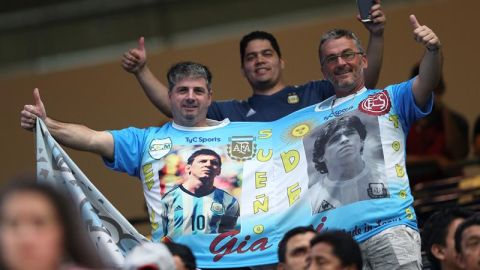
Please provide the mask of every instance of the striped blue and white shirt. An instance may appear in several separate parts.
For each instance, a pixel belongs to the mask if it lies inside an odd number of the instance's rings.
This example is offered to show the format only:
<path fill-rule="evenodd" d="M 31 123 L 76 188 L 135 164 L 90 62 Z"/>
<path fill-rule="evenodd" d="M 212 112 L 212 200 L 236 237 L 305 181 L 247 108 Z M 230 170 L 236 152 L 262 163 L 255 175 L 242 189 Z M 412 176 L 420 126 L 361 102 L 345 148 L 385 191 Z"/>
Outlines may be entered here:
<path fill-rule="evenodd" d="M 240 211 L 239 203 L 234 197 L 221 189 L 215 188 L 210 194 L 202 196 L 196 195 L 185 189 L 182 185 L 178 185 L 165 194 L 162 199 L 163 210 L 162 221 L 164 235 L 170 238 L 174 238 L 183 235 L 187 235 L 200 233 L 207 234 L 214 234 L 232 230 L 235 228 Z"/>

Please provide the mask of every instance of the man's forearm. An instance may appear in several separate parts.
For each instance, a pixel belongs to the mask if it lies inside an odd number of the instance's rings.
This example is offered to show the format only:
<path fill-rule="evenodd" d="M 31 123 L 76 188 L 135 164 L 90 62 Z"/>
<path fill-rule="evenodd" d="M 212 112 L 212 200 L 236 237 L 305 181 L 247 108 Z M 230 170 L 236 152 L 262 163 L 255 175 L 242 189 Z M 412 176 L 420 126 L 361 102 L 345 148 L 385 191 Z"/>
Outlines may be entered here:
<path fill-rule="evenodd" d="M 414 92 L 416 104 L 420 107 L 424 107 L 430 97 L 430 96 L 433 91 L 438 85 L 441 76 L 442 68 L 442 53 L 440 48 L 434 50 L 426 50 L 419 67 L 419 74 L 414 85 L 415 87 Z"/>
<path fill-rule="evenodd" d="M 368 89 L 375 89 L 378 82 L 382 64 L 383 58 L 384 42 L 384 38 L 383 33 L 375 35 L 370 33 L 370 37 L 367 50 L 368 67 L 365 71 L 365 84 Z"/>
<path fill-rule="evenodd" d="M 136 77 L 142 88 L 149 99 L 160 111 L 168 117 L 172 117 L 169 99 L 168 94 L 168 88 L 159 81 L 151 72 L 147 66 L 145 66 L 135 74 Z"/>
<path fill-rule="evenodd" d="M 96 131 L 82 125 L 62 122 L 46 117 L 45 123 L 52 136 L 62 145 L 81 151 L 86 151 L 98 154 L 109 159 L 113 159 L 113 138 L 110 133 L 103 131 Z"/>

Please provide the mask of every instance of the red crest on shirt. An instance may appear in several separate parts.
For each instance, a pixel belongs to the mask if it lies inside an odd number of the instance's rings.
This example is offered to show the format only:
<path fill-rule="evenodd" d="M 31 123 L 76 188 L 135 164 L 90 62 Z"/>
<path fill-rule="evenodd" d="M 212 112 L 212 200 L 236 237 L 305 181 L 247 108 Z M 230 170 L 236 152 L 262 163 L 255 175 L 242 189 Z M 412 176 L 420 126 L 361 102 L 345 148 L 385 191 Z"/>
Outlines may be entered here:
<path fill-rule="evenodd" d="M 366 99 L 361 102 L 360 103 L 358 109 L 363 112 L 372 115 L 379 116 L 388 113 L 391 107 L 391 102 L 388 94 L 386 90 L 383 91 L 373 95 L 368 96 Z"/>

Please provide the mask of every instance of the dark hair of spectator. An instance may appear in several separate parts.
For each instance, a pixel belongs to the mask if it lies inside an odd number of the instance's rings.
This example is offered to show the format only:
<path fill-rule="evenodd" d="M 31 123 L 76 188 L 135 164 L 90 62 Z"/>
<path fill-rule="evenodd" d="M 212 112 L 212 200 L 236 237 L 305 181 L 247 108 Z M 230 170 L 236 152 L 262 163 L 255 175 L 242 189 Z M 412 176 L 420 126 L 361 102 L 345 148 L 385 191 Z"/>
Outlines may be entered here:
<path fill-rule="evenodd" d="M 341 261 L 342 266 L 349 266 L 354 265 L 359 270 L 361 270 L 363 266 L 362 254 L 359 246 L 357 242 L 348 234 L 342 231 L 327 231 L 327 232 L 319 234 L 312 239 L 310 243 L 312 247 L 320 243 L 326 243 L 332 247 L 333 254 Z"/>
<path fill-rule="evenodd" d="M 461 243 L 462 239 L 462 235 L 464 231 L 468 228 L 472 226 L 476 226 L 476 225 L 480 226 L 480 213 L 477 213 L 467 219 L 459 225 L 455 233 L 455 247 L 456 251 L 460 254 L 462 251 Z"/>
<path fill-rule="evenodd" d="M 294 228 L 286 232 L 283 237 L 279 243 L 277 252 L 278 254 L 278 258 L 280 263 L 284 263 L 286 259 L 287 245 L 288 241 L 293 237 L 300 234 L 304 234 L 308 232 L 311 232 L 316 233 L 312 226 L 301 226 Z"/>
<path fill-rule="evenodd" d="M 186 61 L 184 62 L 180 62 L 175 64 L 171 66 L 167 73 L 168 87 L 169 91 L 173 90 L 176 84 L 185 79 L 191 78 L 196 79 L 205 79 L 209 93 L 211 89 L 212 79 L 212 75 L 210 71 L 207 66 L 194 62 Z"/>
<path fill-rule="evenodd" d="M 165 244 L 173 256 L 178 256 L 182 261 L 186 267 L 186 268 L 190 270 L 194 270 L 197 268 L 196 264 L 196 260 L 191 250 L 188 246 L 182 244 L 170 242 L 166 242 Z"/>
<path fill-rule="evenodd" d="M 446 240 L 449 228 L 451 224 L 454 220 L 459 218 L 464 219 L 468 218 L 474 214 L 474 212 L 463 208 L 456 207 L 454 208 L 449 208 L 437 211 L 431 215 L 425 223 L 423 227 L 422 234 L 422 249 L 426 252 L 428 260 L 430 261 L 432 270 L 440 270 L 441 266 L 439 261 L 432 253 L 431 249 L 432 245 L 437 244 L 446 247 Z"/>
<path fill-rule="evenodd" d="M 275 37 L 271 34 L 267 32 L 261 31 L 254 31 L 244 36 L 243 37 L 240 42 L 240 53 L 242 66 L 243 66 L 243 62 L 245 55 L 246 48 L 251 41 L 256 40 L 268 40 L 270 43 L 272 47 L 276 52 L 278 55 L 280 59 L 282 57 L 281 52 L 277 41 Z"/>

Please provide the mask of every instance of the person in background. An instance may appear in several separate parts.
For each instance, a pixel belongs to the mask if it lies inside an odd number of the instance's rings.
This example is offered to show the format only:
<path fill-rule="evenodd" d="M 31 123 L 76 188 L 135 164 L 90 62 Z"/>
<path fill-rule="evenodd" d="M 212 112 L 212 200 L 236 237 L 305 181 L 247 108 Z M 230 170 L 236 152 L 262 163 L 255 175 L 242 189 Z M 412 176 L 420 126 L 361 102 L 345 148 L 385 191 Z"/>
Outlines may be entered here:
<path fill-rule="evenodd" d="M 182 244 L 171 242 L 170 242 L 165 243 L 165 244 L 173 256 L 173 259 L 176 266 L 176 270 L 195 270 L 196 268 L 196 260 L 192 252 L 188 246 Z"/>
<path fill-rule="evenodd" d="M 279 244 L 278 251 L 278 256 L 279 262 L 277 266 L 277 270 L 303 270 L 308 269 L 309 264 L 310 244 L 311 239 L 316 235 L 315 230 L 310 226 L 305 227 L 301 226 L 292 229 L 285 234 Z"/>
<path fill-rule="evenodd" d="M 38 183 L 31 179 L 16 179 L 1 191 L 0 196 L 0 269 L 30 270 L 32 269 L 45 270 L 60 269 L 64 270 L 97 269 L 104 267 L 94 247 L 86 233 L 80 225 L 78 213 L 69 200 L 50 186 Z"/>
<path fill-rule="evenodd" d="M 455 248 L 458 255 L 458 261 L 461 269 L 470 270 L 480 270 L 480 214 L 475 214 L 469 218 L 459 225 L 455 233 Z"/>
<path fill-rule="evenodd" d="M 362 254 L 359 246 L 355 240 L 348 234 L 342 231 L 331 231 L 322 233 L 314 237 L 311 241 L 311 262 L 309 270 L 361 270 L 363 262 L 362 259 Z"/>
<path fill-rule="evenodd" d="M 457 261 L 457 253 L 455 250 L 455 242 L 454 235 L 459 225 L 466 219 L 474 214 L 472 211 L 461 208 L 449 208 L 447 209 L 443 209 L 433 213 L 425 223 L 422 232 L 422 240 L 423 248 L 431 265 L 431 270 L 459 270 L 461 269 Z"/>
<path fill-rule="evenodd" d="M 474 155 L 475 157 L 480 158 L 480 116 L 476 119 L 473 132 L 473 143 Z"/>

